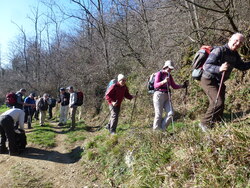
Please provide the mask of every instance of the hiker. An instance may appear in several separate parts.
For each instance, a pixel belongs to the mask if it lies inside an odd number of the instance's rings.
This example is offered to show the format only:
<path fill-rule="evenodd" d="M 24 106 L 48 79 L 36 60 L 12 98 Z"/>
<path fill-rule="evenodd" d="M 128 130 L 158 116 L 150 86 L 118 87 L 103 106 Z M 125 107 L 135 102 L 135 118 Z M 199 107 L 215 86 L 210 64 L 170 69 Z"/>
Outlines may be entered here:
<path fill-rule="evenodd" d="M 180 85 L 176 84 L 171 74 L 170 74 L 173 69 L 174 69 L 174 65 L 172 61 L 171 60 L 167 60 L 162 68 L 163 69 L 156 73 L 155 78 L 154 85 L 155 91 L 153 95 L 153 101 L 155 113 L 153 128 L 155 130 L 159 129 L 164 131 L 171 121 L 171 118 L 173 118 L 174 112 L 171 102 L 171 100 L 170 85 L 173 89 L 177 89 L 184 88 L 188 87 L 188 81 L 185 81 L 183 85 Z M 166 112 L 166 117 L 162 117 L 163 112 L 163 108 Z"/>
<path fill-rule="evenodd" d="M 56 106 L 56 99 L 51 96 L 49 96 L 49 99 L 50 103 L 48 109 L 49 116 L 48 119 L 52 119 L 53 117 L 53 112 L 52 112 L 54 107 Z"/>
<path fill-rule="evenodd" d="M 28 97 L 25 98 L 24 103 L 24 107 L 25 117 L 24 122 L 27 123 L 28 122 L 28 128 L 29 129 L 33 128 L 31 126 L 32 118 L 34 114 L 36 106 L 36 103 L 34 97 L 35 97 L 35 93 L 31 93 Z M 30 116 L 29 120 L 28 119 L 28 116 Z M 28 120 L 29 121 L 30 121 L 29 123 Z"/>
<path fill-rule="evenodd" d="M 108 102 L 109 105 L 109 109 L 111 113 L 109 122 L 107 126 L 107 128 L 110 132 L 110 133 L 115 135 L 118 122 L 118 118 L 121 104 L 124 98 L 124 97 L 130 100 L 136 97 L 137 96 L 134 96 L 130 95 L 129 91 L 126 85 L 126 79 L 124 75 L 120 74 L 119 73 L 117 81 L 115 84 L 111 85 L 107 92 L 105 97 Z"/>
<path fill-rule="evenodd" d="M 73 86 L 69 86 L 67 89 L 70 94 L 70 98 L 69 103 L 70 110 L 71 122 L 72 120 L 70 130 L 74 130 L 75 128 L 75 119 L 77 108 L 77 104 L 76 106 L 77 100 L 77 94 L 78 93 L 74 92 Z"/>
<path fill-rule="evenodd" d="M 234 67 L 235 68 L 242 71 L 250 69 L 250 62 L 246 63 L 242 61 L 240 56 L 237 51 L 242 45 L 244 41 L 244 37 L 241 33 L 236 33 L 231 36 L 227 44 L 221 47 L 214 49 L 210 54 L 205 63 L 203 67 L 204 70 L 201 79 L 201 86 L 204 91 L 209 99 L 209 104 L 208 108 L 199 125 L 202 131 L 206 132 L 208 128 L 213 128 L 216 122 L 220 122 L 223 117 L 225 94 L 226 87 L 224 83 L 229 77 Z M 225 77 L 222 80 L 222 75 Z M 220 82 L 222 83 L 220 86 Z"/>
<path fill-rule="evenodd" d="M 24 131 L 24 118 L 25 114 L 23 110 L 17 108 L 13 108 L 8 110 L 2 114 L 1 113 L 0 120 L 0 132 L 1 136 L 0 147 L 0 152 L 1 154 L 8 153 L 8 151 L 6 145 L 6 140 L 8 139 L 9 154 L 15 156 L 15 155 L 19 155 L 20 153 L 19 149 L 16 143 L 15 135 L 15 131 L 16 133 L 20 133 L 20 131 L 15 129 L 14 125 L 18 122 L 19 127 Z"/>
<path fill-rule="evenodd" d="M 39 118 L 40 122 L 40 126 L 43 126 L 41 127 L 45 126 L 44 121 L 45 123 L 46 113 L 48 109 L 48 107 L 50 103 L 49 98 L 49 96 L 46 92 L 39 100 L 36 107 L 37 109 L 38 111 L 39 109 L 40 114 Z"/>
<path fill-rule="evenodd" d="M 16 93 L 17 100 L 15 105 L 13 106 L 16 108 L 22 109 L 23 111 L 23 107 L 24 101 L 23 96 L 25 95 L 26 91 L 26 89 L 22 89 L 24 88 L 21 89 L 17 92 Z"/>
<path fill-rule="evenodd" d="M 39 109 L 35 108 L 34 117 L 36 120 L 39 120 Z M 38 102 L 41 97 L 40 95 L 36 97 L 34 97 L 36 106 L 37 106 Z"/>
<path fill-rule="evenodd" d="M 69 103 L 70 95 L 68 92 L 66 92 L 65 88 L 60 88 L 60 94 L 58 102 L 59 103 L 61 104 L 60 109 L 60 118 L 58 126 L 62 126 L 66 124 L 67 120 L 68 111 L 69 107 Z"/>

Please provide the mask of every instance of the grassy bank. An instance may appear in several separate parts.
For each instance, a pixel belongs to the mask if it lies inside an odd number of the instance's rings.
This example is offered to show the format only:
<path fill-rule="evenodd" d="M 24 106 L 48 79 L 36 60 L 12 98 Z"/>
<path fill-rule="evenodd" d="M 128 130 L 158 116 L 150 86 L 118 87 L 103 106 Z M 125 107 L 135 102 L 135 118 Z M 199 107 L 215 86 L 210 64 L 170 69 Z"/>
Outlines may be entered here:
<path fill-rule="evenodd" d="M 125 130 L 120 130 L 117 135 L 113 136 L 109 135 L 106 130 L 102 130 L 102 134 L 94 137 L 87 142 L 83 156 L 84 173 L 89 176 L 93 183 L 101 182 L 102 185 L 118 187 L 186 187 L 246 187 L 250 186 L 250 158 L 249 154 L 250 138 L 249 134 L 250 128 L 246 123 L 229 124 L 206 133 L 201 132 L 195 125 L 189 124 L 177 127 L 173 134 L 166 132 L 155 132 L 150 129 L 144 128 L 143 129 L 129 128 Z M 91 170 L 92 174 L 88 174 Z"/>

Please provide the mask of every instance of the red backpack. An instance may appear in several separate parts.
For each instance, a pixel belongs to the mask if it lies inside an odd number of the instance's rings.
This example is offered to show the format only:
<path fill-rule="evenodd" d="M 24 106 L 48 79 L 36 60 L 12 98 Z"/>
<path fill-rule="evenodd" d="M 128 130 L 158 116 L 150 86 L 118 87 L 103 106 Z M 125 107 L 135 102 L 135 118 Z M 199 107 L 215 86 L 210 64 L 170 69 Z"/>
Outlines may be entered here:
<path fill-rule="evenodd" d="M 13 92 L 9 92 L 11 93 L 6 94 L 6 104 L 10 106 L 15 106 L 17 102 L 17 95 Z"/>
<path fill-rule="evenodd" d="M 83 103 L 83 92 L 79 91 L 75 93 L 78 95 L 77 96 L 77 100 L 76 104 L 77 106 L 81 106 Z"/>

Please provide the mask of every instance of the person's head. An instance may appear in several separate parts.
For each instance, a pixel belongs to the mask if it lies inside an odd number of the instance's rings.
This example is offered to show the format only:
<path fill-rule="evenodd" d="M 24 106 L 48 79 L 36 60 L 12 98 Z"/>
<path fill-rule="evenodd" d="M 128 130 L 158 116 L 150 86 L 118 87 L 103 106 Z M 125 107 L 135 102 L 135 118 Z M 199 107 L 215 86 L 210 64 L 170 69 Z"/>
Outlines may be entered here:
<path fill-rule="evenodd" d="M 24 95 L 26 93 L 26 89 L 22 88 L 18 91 Z"/>
<path fill-rule="evenodd" d="M 122 86 L 124 86 L 126 82 L 126 79 L 124 75 L 123 74 L 119 74 L 117 79 L 118 83 Z"/>
<path fill-rule="evenodd" d="M 65 88 L 60 88 L 60 91 L 62 94 L 65 93 Z"/>
<path fill-rule="evenodd" d="M 45 93 L 44 92 L 43 97 L 46 101 L 49 97 L 49 94 Z"/>
<path fill-rule="evenodd" d="M 33 99 L 34 99 L 36 95 L 34 94 L 36 93 L 30 93 L 29 97 Z"/>
<path fill-rule="evenodd" d="M 240 48 L 243 44 L 245 38 L 244 37 L 241 33 L 236 33 L 234 34 L 233 34 L 230 38 L 228 42 L 228 47 L 229 45 L 230 50 L 235 51 Z"/>
<path fill-rule="evenodd" d="M 171 60 L 167 60 L 167 62 L 166 60 L 162 69 L 163 70 L 166 72 L 172 72 L 170 71 L 174 69 L 174 64 Z"/>
<path fill-rule="evenodd" d="M 73 93 L 74 91 L 73 86 L 68 86 L 70 87 L 67 87 L 68 92 Z"/>

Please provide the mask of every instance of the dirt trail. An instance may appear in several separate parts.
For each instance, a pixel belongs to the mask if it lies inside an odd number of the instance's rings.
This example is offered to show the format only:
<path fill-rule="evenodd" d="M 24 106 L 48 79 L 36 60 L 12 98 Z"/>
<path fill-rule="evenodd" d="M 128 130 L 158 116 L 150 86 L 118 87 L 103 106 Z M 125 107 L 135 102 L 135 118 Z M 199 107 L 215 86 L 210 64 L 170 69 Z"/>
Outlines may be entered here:
<path fill-rule="evenodd" d="M 40 187 L 71 188 L 75 188 L 84 187 L 84 181 L 82 178 L 82 171 L 79 159 L 73 159 L 71 150 L 73 149 L 73 152 L 79 151 L 80 147 L 72 148 L 67 148 L 64 141 L 67 135 L 63 134 L 60 134 L 60 130 L 57 129 L 58 133 L 56 137 L 56 142 L 57 146 L 51 149 L 38 148 L 28 143 L 26 151 L 19 156 L 0 155 L 0 188 L 25 187 Z"/>

